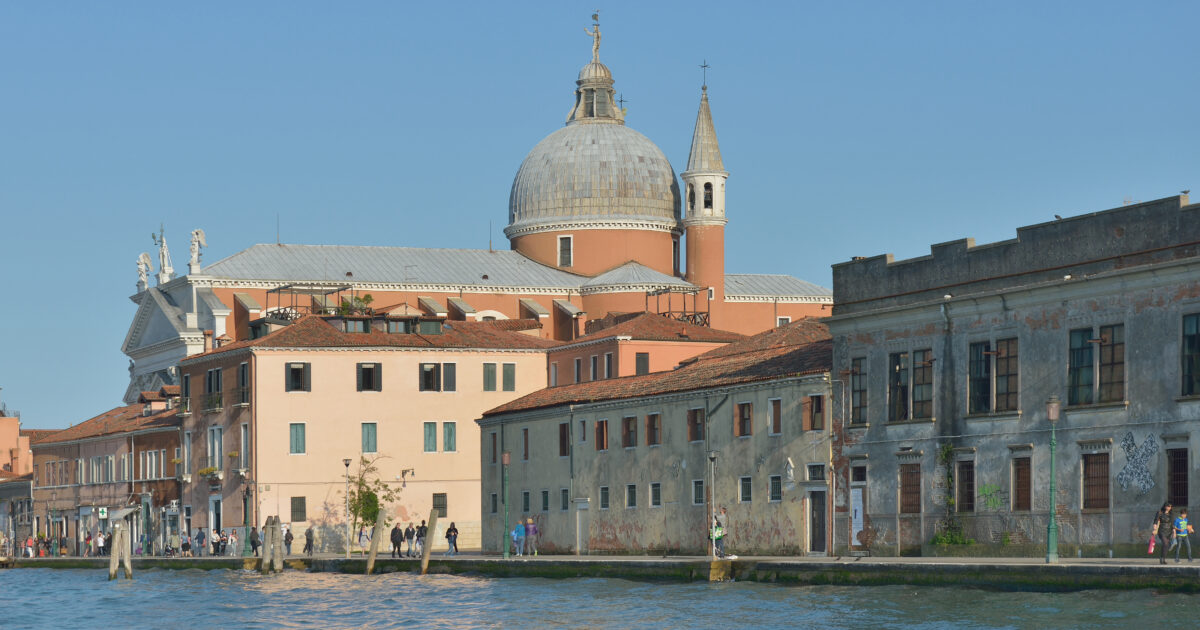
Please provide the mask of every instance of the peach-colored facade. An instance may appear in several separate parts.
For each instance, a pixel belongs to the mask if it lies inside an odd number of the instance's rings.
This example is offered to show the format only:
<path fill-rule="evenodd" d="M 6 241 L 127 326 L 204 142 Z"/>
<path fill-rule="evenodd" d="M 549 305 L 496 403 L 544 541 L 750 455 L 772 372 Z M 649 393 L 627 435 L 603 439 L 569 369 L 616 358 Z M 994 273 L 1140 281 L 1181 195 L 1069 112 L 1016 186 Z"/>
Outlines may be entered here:
<path fill-rule="evenodd" d="M 726 344 L 722 342 L 691 342 L 624 339 L 610 337 L 592 342 L 574 344 L 550 351 L 547 359 L 551 386 L 636 375 L 638 355 L 645 354 L 649 372 L 668 371 L 678 366 L 680 362 Z M 576 359 L 579 363 L 579 374 L 576 380 Z"/>
<path fill-rule="evenodd" d="M 677 261 L 674 248 L 679 236 L 661 230 L 609 229 L 579 229 L 575 230 L 539 232 L 515 237 L 511 240 L 511 248 L 540 263 L 573 273 L 591 276 L 597 275 L 627 262 L 634 261 L 668 276 L 678 276 Z M 559 265 L 560 237 L 569 237 L 571 241 L 572 260 L 569 266 Z"/>
<path fill-rule="evenodd" d="M 32 470 L 32 461 L 29 437 L 21 435 L 20 428 L 20 418 L 11 416 L 0 416 L 0 470 L 18 475 L 29 474 Z"/>

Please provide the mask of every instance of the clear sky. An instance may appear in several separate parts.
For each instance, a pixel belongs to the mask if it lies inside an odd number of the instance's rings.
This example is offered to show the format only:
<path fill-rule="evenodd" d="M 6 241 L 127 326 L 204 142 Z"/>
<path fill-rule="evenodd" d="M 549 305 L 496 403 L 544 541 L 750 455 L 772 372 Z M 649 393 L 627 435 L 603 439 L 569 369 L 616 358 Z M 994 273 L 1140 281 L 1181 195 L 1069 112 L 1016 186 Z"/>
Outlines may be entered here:
<path fill-rule="evenodd" d="M 511 179 L 528 150 L 565 122 L 578 69 L 590 60 L 589 15 L 599 5 L 603 36 L 601 54 L 627 103 L 627 124 L 656 141 L 679 172 L 686 163 L 705 59 L 715 126 L 728 171 L 727 271 L 788 274 L 829 287 L 833 262 L 890 252 L 901 258 L 927 254 L 929 244 L 970 237 L 981 243 L 1015 237 L 1015 227 L 1177 194 L 1200 184 L 1197 28 L 1200 3 L 1074 2 L 539 2 L 288 2 L 0 2 L 0 278 L 6 297 L 0 316 L 0 398 L 33 428 L 64 428 L 119 404 L 129 378 L 120 348 L 135 311 L 136 255 L 154 250 L 150 235 L 164 224 L 178 273 L 185 272 L 189 230 L 202 227 L 208 235 L 207 263 L 277 236 L 284 242 L 472 248 L 502 247 Z"/>

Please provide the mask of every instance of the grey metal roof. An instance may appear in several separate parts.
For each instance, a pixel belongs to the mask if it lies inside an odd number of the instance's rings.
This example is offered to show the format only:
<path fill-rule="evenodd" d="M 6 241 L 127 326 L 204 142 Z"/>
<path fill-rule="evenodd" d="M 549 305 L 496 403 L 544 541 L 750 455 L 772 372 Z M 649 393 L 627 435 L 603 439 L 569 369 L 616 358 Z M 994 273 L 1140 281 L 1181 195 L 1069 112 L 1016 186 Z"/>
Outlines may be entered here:
<path fill-rule="evenodd" d="M 447 299 L 448 303 L 464 314 L 474 314 L 478 311 L 467 302 L 461 298 L 455 297 L 448 297 Z"/>
<path fill-rule="evenodd" d="M 577 288 L 586 278 L 558 270 L 533 261 L 512 250 L 479 250 L 369 246 L 258 244 L 204 267 L 203 274 L 220 278 L 298 282 L 347 282 L 346 272 L 352 272 L 352 281 L 403 284 L 455 285 L 487 287 L 532 287 Z"/>
<path fill-rule="evenodd" d="M 712 119 L 706 89 L 704 89 L 694 131 L 693 138 L 687 165 L 687 172 L 725 172 Z"/>
<path fill-rule="evenodd" d="M 676 286 L 694 288 L 693 286 L 682 279 L 667 275 L 647 267 L 639 263 L 631 261 L 588 280 L 581 285 L 584 289 L 604 286 L 621 285 L 649 285 L 659 287 Z"/>
<path fill-rule="evenodd" d="M 811 297 L 831 297 L 833 293 L 830 289 L 802 280 L 793 276 L 780 274 L 725 274 L 725 295 L 730 296 L 788 296 Z"/>

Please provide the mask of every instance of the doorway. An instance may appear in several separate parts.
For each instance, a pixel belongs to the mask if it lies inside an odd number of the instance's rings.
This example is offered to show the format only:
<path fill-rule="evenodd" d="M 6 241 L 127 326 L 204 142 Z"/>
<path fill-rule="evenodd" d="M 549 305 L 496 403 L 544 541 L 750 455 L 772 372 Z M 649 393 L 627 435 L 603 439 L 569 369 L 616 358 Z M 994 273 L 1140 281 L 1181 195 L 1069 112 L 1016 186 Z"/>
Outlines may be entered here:
<path fill-rule="evenodd" d="M 826 491 L 813 491 L 809 493 L 810 513 L 810 524 L 809 529 L 810 535 L 809 548 L 810 554 L 823 554 L 827 552 L 826 543 Z"/>
<path fill-rule="evenodd" d="M 210 530 L 214 529 L 219 530 L 222 528 L 222 500 L 220 495 L 209 496 L 209 522 L 208 526 Z"/>

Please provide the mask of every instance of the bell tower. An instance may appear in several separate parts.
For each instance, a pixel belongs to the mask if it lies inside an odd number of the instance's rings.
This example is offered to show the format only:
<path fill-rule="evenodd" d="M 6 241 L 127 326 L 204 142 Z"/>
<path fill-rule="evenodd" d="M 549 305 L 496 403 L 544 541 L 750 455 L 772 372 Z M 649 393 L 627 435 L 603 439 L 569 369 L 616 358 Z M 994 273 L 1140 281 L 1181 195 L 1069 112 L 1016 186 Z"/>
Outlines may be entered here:
<path fill-rule="evenodd" d="M 685 187 L 684 199 L 685 211 L 684 224 L 686 243 L 686 280 L 698 286 L 711 289 L 712 302 L 719 304 L 724 301 L 724 228 L 727 221 L 725 211 L 725 183 L 729 174 L 724 168 L 710 110 L 706 85 L 704 85 L 686 170 L 681 174 Z"/>

